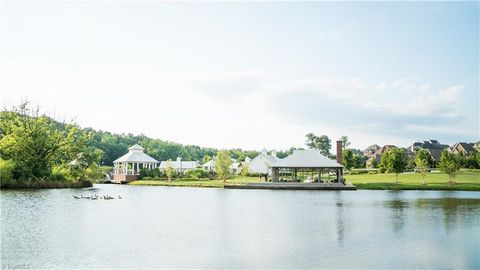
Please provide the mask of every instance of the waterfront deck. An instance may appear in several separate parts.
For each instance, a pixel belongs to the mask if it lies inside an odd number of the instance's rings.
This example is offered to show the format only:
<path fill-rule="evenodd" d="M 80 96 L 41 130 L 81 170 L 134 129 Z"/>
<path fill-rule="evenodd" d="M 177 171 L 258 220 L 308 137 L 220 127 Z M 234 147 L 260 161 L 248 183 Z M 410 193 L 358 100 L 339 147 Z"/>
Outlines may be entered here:
<path fill-rule="evenodd" d="M 351 184 L 329 183 L 304 183 L 282 182 L 269 182 L 267 183 L 250 183 L 242 185 L 228 184 L 225 185 L 224 188 L 229 189 L 259 189 L 282 190 L 357 190 L 357 187 Z"/>

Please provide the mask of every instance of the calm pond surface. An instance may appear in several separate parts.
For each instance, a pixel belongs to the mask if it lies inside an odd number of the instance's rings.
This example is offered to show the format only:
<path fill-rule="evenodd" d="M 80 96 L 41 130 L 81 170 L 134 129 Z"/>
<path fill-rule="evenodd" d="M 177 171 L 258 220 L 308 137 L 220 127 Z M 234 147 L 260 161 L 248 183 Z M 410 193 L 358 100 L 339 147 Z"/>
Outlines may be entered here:
<path fill-rule="evenodd" d="M 480 193 L 467 192 L 405 191 L 400 192 L 382 191 L 294 191 L 238 190 L 107 185 L 96 185 L 90 189 L 72 190 L 1 191 L 1 263 L 3 268 L 352 268 L 383 269 L 387 268 L 480 269 Z M 114 200 L 91 200 L 73 199 L 72 195 L 90 195 L 95 194 L 116 196 Z"/>

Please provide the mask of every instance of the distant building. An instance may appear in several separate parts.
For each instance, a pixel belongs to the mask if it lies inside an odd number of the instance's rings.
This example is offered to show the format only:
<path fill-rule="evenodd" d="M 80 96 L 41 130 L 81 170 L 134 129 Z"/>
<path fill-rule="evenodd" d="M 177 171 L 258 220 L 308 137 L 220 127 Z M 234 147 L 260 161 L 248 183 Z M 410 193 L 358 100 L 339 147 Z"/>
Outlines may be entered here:
<path fill-rule="evenodd" d="M 265 175 L 269 175 L 270 171 L 269 167 L 279 160 L 281 160 L 276 156 L 276 152 L 272 151 L 270 155 L 268 155 L 267 150 L 263 149 L 261 153 L 251 160 L 248 164 L 248 169 L 249 173 L 254 174 Z"/>
<path fill-rule="evenodd" d="M 435 163 L 438 163 L 440 159 L 441 153 L 443 151 L 449 148 L 449 145 L 441 144 L 436 140 L 431 140 L 413 143 L 409 148 L 411 152 L 415 153 L 417 149 L 422 148 L 427 150 Z"/>
<path fill-rule="evenodd" d="M 178 173 L 183 173 L 188 170 L 197 168 L 199 164 L 197 161 L 182 161 L 182 157 L 177 157 L 176 161 L 162 161 L 160 164 L 160 168 L 161 170 L 165 169 L 169 166 L 169 162 L 170 163 L 173 169 Z"/>
<path fill-rule="evenodd" d="M 476 145 L 475 143 L 471 143 L 459 142 L 457 143 L 456 143 L 448 149 L 451 152 L 455 154 L 461 154 L 465 156 L 468 156 L 472 154 L 475 154 L 479 151 L 476 149 Z"/>
<path fill-rule="evenodd" d="M 216 170 L 215 169 L 215 162 L 217 158 L 216 159 L 216 156 L 209 161 L 199 166 L 203 169 L 208 172 Z M 233 170 L 236 171 L 238 170 L 241 164 L 238 163 L 236 159 L 232 158 L 231 157 L 232 165 L 230 166 L 230 170 L 233 171 Z"/>
<path fill-rule="evenodd" d="M 372 168 L 373 166 L 373 162 L 375 159 L 376 164 L 379 164 L 381 160 L 382 155 L 389 150 L 396 147 L 395 145 L 386 145 L 382 147 L 381 147 L 376 150 L 374 154 L 370 155 L 370 157 L 367 161 L 366 164 L 367 168 Z"/>
<path fill-rule="evenodd" d="M 375 154 L 376 151 L 380 149 L 380 147 L 376 144 L 374 144 L 370 146 L 363 150 L 363 155 L 367 157 L 370 157 Z"/>

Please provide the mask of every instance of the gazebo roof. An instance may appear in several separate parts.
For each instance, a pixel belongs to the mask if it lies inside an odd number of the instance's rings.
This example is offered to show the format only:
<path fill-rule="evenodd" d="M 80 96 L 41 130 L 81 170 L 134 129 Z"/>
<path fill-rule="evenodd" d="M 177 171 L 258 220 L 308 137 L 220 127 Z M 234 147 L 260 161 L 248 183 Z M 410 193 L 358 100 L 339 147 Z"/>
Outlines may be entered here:
<path fill-rule="evenodd" d="M 321 154 L 319 150 L 294 150 L 292 154 L 283 159 L 281 159 L 274 163 L 269 166 L 279 168 L 339 168 L 344 167 L 333 160 Z"/>
<path fill-rule="evenodd" d="M 128 148 L 129 152 L 121 157 L 115 160 L 114 163 L 125 162 L 146 163 L 159 163 L 159 161 L 158 161 L 144 153 L 144 148 L 137 144 L 136 144 Z"/>

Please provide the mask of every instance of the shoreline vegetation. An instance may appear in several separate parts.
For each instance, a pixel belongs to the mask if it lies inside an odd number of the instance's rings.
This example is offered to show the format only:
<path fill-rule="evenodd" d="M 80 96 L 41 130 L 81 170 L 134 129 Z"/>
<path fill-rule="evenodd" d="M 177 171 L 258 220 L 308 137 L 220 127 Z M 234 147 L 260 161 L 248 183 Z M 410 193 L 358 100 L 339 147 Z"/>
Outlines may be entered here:
<path fill-rule="evenodd" d="M 418 190 L 473 191 L 480 191 L 480 170 L 462 170 L 457 173 L 456 179 L 453 185 L 449 183 L 448 175 L 440 172 L 431 172 L 425 177 L 426 185 L 422 184 L 422 178 L 421 174 L 415 173 L 404 173 L 398 175 L 399 183 L 395 183 L 395 173 L 346 175 L 346 181 L 351 183 L 356 186 L 360 190 Z M 170 181 L 165 179 L 143 180 L 139 180 L 128 183 L 128 185 L 155 186 L 186 187 L 219 188 L 224 188 L 225 184 L 232 184 L 243 185 L 248 183 L 263 182 L 263 178 L 245 176 L 237 176 L 225 181 L 220 180 L 200 179 L 177 179 Z"/>
<path fill-rule="evenodd" d="M 2 184 L 1 189 L 52 189 L 75 188 L 84 188 L 93 187 L 93 183 L 88 180 L 84 180 L 71 182 L 67 181 L 59 181 L 37 180 L 25 180 L 27 181 L 15 182 L 10 182 Z"/>

